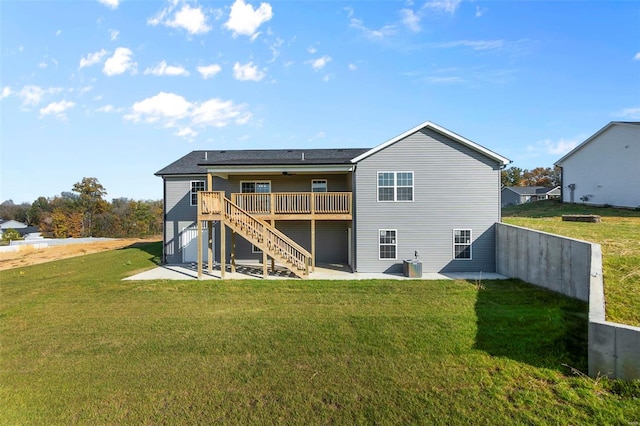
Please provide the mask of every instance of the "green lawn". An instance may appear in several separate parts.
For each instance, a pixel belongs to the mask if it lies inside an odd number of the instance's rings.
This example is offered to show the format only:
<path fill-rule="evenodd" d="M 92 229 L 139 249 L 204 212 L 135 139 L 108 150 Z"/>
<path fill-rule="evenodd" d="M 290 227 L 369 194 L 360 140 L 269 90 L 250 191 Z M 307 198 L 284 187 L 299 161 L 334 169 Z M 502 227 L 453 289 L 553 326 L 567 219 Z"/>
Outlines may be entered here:
<path fill-rule="evenodd" d="M 640 383 L 587 378 L 577 372 L 586 370 L 586 304 L 515 281 L 270 281 L 121 281 L 122 277 L 152 266 L 159 256 L 160 244 L 149 244 L 56 262 L 0 272 L 0 425 L 47 424 L 383 424 L 636 424 L 640 417 Z"/>
<path fill-rule="evenodd" d="M 631 325 L 640 326 L 640 210 L 593 207 L 577 204 L 563 204 L 556 201 L 544 201 L 503 209 L 503 221 L 507 223 L 602 244 L 603 266 L 606 306 L 606 316 L 608 320 Z M 564 214 L 594 214 L 602 216 L 602 223 L 563 222 L 560 217 Z"/>

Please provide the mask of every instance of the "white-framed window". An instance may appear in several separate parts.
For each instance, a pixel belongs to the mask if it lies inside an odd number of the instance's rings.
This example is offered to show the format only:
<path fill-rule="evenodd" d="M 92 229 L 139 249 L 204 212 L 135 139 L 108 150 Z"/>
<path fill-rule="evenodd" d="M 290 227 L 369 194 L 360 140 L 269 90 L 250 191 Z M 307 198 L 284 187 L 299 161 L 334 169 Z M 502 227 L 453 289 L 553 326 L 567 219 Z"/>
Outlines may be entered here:
<path fill-rule="evenodd" d="M 311 188 L 312 192 L 327 192 L 327 180 L 325 179 L 313 179 L 311 183 Z"/>
<path fill-rule="evenodd" d="M 271 193 L 271 181 L 240 181 L 240 187 L 241 193 Z"/>
<path fill-rule="evenodd" d="M 454 259 L 461 260 L 472 260 L 472 229 L 453 229 L 453 251 Z"/>
<path fill-rule="evenodd" d="M 251 247 L 252 245 L 252 253 L 262 253 L 262 250 L 258 247 L 252 244 Z"/>
<path fill-rule="evenodd" d="M 204 191 L 205 189 L 205 181 L 203 180 L 198 180 L 196 181 L 191 181 L 190 184 L 191 189 L 190 190 L 190 205 L 194 206 L 197 205 L 197 192 Z"/>
<path fill-rule="evenodd" d="M 414 173 L 411 171 L 404 171 L 400 172 L 378 172 L 377 176 L 378 194 L 378 201 L 384 202 L 388 201 L 393 202 L 410 202 L 414 200 Z"/>
<path fill-rule="evenodd" d="M 379 260 L 392 259 L 397 259 L 397 230 L 393 229 L 380 229 L 379 232 L 378 243 L 379 241 Z"/>

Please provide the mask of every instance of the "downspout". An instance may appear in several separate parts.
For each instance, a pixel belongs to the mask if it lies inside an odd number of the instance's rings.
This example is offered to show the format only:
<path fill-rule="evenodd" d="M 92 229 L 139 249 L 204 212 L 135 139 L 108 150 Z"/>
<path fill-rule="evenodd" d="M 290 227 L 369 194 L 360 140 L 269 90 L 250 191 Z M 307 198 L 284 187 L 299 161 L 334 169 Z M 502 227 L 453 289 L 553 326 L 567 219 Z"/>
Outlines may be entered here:
<path fill-rule="evenodd" d="M 352 173 L 352 189 L 351 187 L 352 195 L 352 234 L 350 243 L 352 247 L 352 272 L 357 272 L 357 239 L 357 229 L 356 224 L 357 220 L 356 197 L 357 197 L 356 184 L 356 174 L 357 164 L 354 163 Z"/>
<path fill-rule="evenodd" d="M 163 215 L 162 220 L 163 224 L 162 231 L 163 235 L 162 242 L 162 263 L 166 264 L 166 237 L 167 233 L 166 229 L 167 225 L 167 221 L 166 200 L 167 200 L 166 193 L 166 179 L 164 175 L 163 178 Z"/>

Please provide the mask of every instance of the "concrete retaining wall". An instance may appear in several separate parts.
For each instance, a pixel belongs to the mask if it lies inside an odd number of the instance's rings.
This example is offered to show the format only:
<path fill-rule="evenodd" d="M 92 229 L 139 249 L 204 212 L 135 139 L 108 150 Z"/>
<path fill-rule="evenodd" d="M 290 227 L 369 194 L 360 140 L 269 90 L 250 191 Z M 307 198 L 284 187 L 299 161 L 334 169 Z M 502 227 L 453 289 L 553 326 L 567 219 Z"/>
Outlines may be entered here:
<path fill-rule="evenodd" d="M 589 349 L 588 353 L 589 375 L 593 377 L 605 375 L 611 378 L 632 379 L 640 379 L 640 327 L 629 326 L 606 321 L 602 266 L 602 253 L 600 245 L 497 222 L 496 226 L 497 262 L 497 273 L 510 277 L 517 278 L 530 283 L 589 303 Z"/>

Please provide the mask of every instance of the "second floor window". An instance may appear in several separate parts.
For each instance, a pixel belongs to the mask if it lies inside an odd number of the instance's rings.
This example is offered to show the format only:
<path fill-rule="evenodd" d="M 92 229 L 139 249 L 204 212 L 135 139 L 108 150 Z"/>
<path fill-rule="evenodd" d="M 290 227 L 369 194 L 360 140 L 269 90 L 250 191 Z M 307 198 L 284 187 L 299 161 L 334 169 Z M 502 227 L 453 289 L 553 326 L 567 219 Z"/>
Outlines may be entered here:
<path fill-rule="evenodd" d="M 378 201 L 413 201 L 413 191 L 414 187 L 413 178 L 413 172 L 378 172 Z"/>
<path fill-rule="evenodd" d="M 197 192 L 204 191 L 205 189 L 205 181 L 201 180 L 202 181 L 191 181 L 190 200 L 192 206 L 198 205 L 197 204 Z"/>

